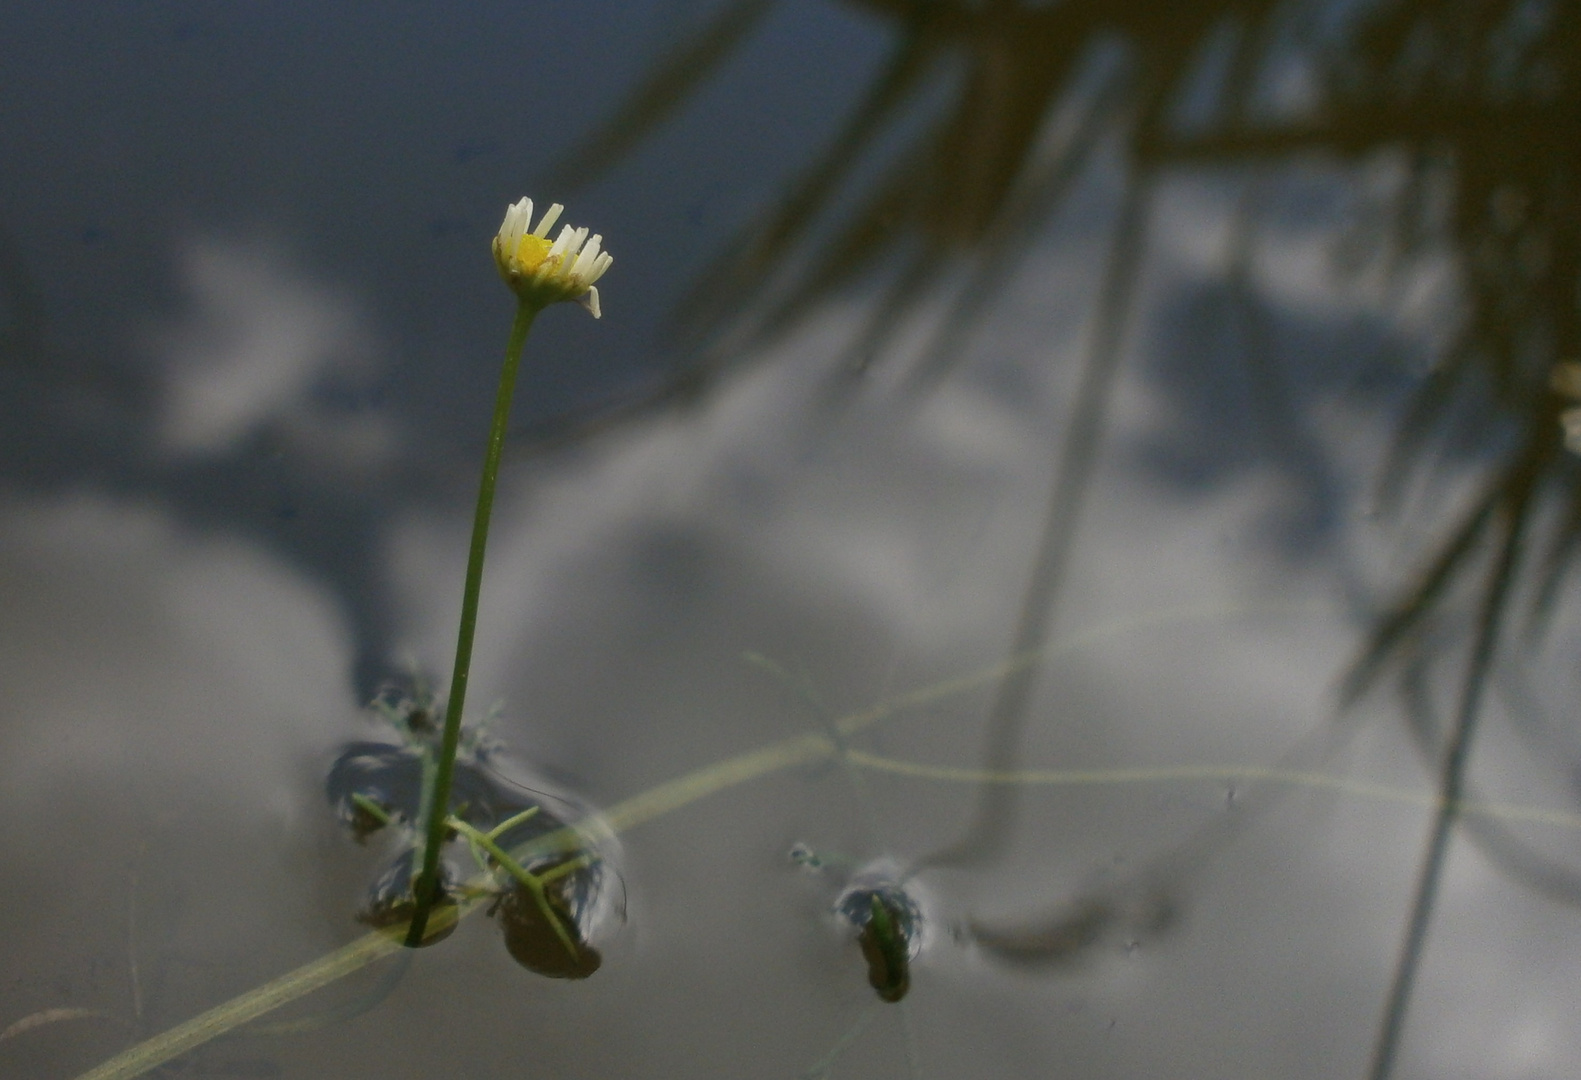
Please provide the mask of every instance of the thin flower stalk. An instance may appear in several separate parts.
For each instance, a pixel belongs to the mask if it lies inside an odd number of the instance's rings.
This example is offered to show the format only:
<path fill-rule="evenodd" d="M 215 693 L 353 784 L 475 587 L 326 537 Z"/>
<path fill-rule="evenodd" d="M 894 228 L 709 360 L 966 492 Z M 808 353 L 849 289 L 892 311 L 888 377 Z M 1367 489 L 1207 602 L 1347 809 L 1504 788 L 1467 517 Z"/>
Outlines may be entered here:
<path fill-rule="evenodd" d="M 519 301 L 501 370 L 474 515 L 455 658 L 438 758 L 427 803 L 421 869 L 413 881 L 415 908 L 405 941 L 411 947 L 423 942 L 430 911 L 444 896 L 439 864 L 446 834 L 455 758 L 458 750 L 474 640 L 488 530 L 519 363 L 528 333 L 538 313 L 549 304 L 570 300 L 579 302 L 597 318 L 602 316 L 595 284 L 612 265 L 612 256 L 602 250 L 602 237 L 584 228 L 563 227 L 554 242 L 546 238 L 564 208 L 554 203 L 532 229 L 533 202 L 525 197 L 509 207 L 491 247 L 498 270 Z"/>

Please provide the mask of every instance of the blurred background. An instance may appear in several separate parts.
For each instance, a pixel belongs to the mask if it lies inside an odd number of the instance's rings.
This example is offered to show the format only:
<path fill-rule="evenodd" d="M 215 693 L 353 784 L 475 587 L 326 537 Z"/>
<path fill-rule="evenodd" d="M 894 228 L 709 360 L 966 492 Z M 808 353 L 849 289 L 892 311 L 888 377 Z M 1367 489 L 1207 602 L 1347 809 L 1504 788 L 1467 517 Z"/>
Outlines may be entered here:
<path fill-rule="evenodd" d="M 0 858 L 0 1074 L 63 1078 L 346 942 L 379 854 L 342 836 L 323 792 L 337 746 L 378 734 L 363 708 L 390 679 L 448 673 L 479 459 L 512 305 L 487 252 L 509 201 L 560 201 L 614 253 L 598 323 L 572 304 L 546 311 L 528 344 L 495 516 L 470 702 L 520 760 L 599 806 L 878 706 L 893 706 L 830 759 L 779 770 L 656 815 L 621 836 L 625 918 L 588 981 L 553 982 L 516 967 L 481 914 L 439 947 L 364 971 L 286 1009 L 294 1028 L 232 1033 L 160 1068 L 164 1076 L 1073 1076 L 1552 1077 L 1581 1063 L 1581 731 L 1575 724 L 1581 472 L 1564 443 L 1562 365 L 1581 359 L 1581 6 L 1532 0 L 661 0 L 655 3 L 253 5 L 137 2 L 6 5 L 0 34 Z M 830 910 L 851 869 L 883 858 L 906 870 L 927 930 L 902 1003 L 879 1002 L 854 935 Z"/>

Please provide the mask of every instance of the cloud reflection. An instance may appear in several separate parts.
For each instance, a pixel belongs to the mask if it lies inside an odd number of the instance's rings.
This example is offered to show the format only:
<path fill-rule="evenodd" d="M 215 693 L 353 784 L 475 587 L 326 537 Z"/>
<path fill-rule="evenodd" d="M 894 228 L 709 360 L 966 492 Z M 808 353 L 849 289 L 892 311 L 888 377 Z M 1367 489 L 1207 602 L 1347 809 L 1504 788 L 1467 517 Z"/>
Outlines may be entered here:
<path fill-rule="evenodd" d="M 836 346 L 862 313 L 837 309 L 690 413 L 647 420 L 549 463 L 515 465 L 502 490 L 473 681 L 481 702 L 503 697 L 517 743 L 588 783 L 605 803 L 731 753 L 820 723 L 817 715 L 739 660 L 754 649 L 805 675 L 835 712 L 995 660 L 1008 641 L 1070 396 L 1061 364 L 1026 365 L 1025 356 L 1078 353 L 1084 328 L 1012 297 L 994 348 L 911 412 L 876 382 L 831 412 L 821 393 Z M 1220 1076 L 1232 1061 L 1257 1061 L 1270 1073 L 1355 1071 L 1365 1053 L 1389 970 L 1421 814 L 1336 795 L 1186 782 L 1026 793 L 1007 857 L 984 870 L 933 873 L 949 925 L 979 918 L 1005 925 L 1102 898 L 1121 916 L 1085 944 L 1091 964 L 1031 972 L 995 965 L 961 942 L 943 947 L 911 981 L 924 1071 L 1009 1072 L 1057 1059 L 1078 1072 Z M 1309 547 L 1282 546 L 1265 526 L 1288 515 L 1292 491 L 1278 461 L 1229 445 L 1238 466 L 1210 487 L 1185 491 L 1149 467 L 1137 448 L 1174 442 L 1187 407 L 1167 381 L 1202 377 L 1225 357 L 1209 348 L 1159 367 L 1131 362 L 1122 369 L 1056 639 L 1114 628 L 1043 672 L 1020 750 L 1025 765 L 1062 768 L 1271 762 L 1332 721 L 1335 685 L 1365 622 L 1349 598 L 1391 549 L 1383 527 L 1362 512 L 1365 465 L 1388 440 L 1390 403 L 1348 393 L 1373 350 L 1309 358 L 1325 370 L 1295 382 L 1314 442 L 1340 472 L 1330 535 Z M 715 987 L 773 1012 L 774 1021 L 697 1028 L 697 998 L 640 1008 L 746 1055 L 793 1029 L 825 1051 L 845 1029 L 785 1000 L 837 1000 L 861 980 L 834 946 L 811 947 L 807 904 L 771 868 L 791 837 L 905 860 L 955 835 L 969 790 L 871 775 L 854 791 L 840 770 L 823 770 L 738 792 L 632 840 L 636 979 Z M 1418 1014 L 1421 1034 L 1477 1028 L 1458 1063 L 1469 1072 L 1535 1062 L 1531 1031 L 1562 966 L 1527 985 L 1516 976 L 1556 917 L 1532 913 L 1501 954 L 1511 977 L 1464 1003 L 1455 985 L 1487 962 L 1486 943 L 1470 924 L 1439 931 Z M 413 513 L 392 533 L 391 554 L 413 650 L 436 666 L 446 661 L 465 538 L 460 522 Z M 898 720 L 872 735 L 887 756 L 939 764 L 974 765 L 985 702 L 980 694 Z M 1271 231 L 1267 247 L 1309 266 L 1279 265 L 1270 318 L 1344 323 L 1365 314 L 1295 243 L 1309 235 Z M 1142 312 L 1169 312 L 1216 247 L 1199 189 L 1196 214 L 1164 233 L 1149 265 L 1169 268 L 1138 301 Z M 1408 788 L 1423 784 L 1419 763 L 1392 716 L 1316 766 Z M 1471 856 L 1448 893 L 1471 903 L 1521 890 Z M 1038 285 L 1079 275 L 1092 256 L 1078 247 L 1040 257 Z M 603 1010 L 580 1018 L 617 1037 L 636 1016 Z M 1200 842 L 1249 806 L 1263 807 L 1250 828 Z M 1552 1043 L 1539 1056 L 1555 1069 L 1581 1048 Z M 1016 1031 L 1002 1046 L 978 1041 L 985 1024 Z M 1143 334 L 1150 355 L 1181 343 Z M 867 1037 L 894 1050 L 899 1034 L 877 1029 Z M 971 1008 L 992 999 L 992 1022 Z"/>
<path fill-rule="evenodd" d="M 4 673 L 7 721 L 2 725 L 4 789 L 14 798 L 33 798 L 63 787 L 125 787 L 154 805 L 170 783 L 191 787 L 247 813 L 295 815 L 300 755 L 305 745 L 327 744 L 348 714 L 350 634 L 330 595 L 244 540 L 189 534 L 157 508 L 81 495 L 47 502 L 6 501 L 0 511 L 0 578 L 6 581 Z"/>
<path fill-rule="evenodd" d="M 215 455 L 229 451 L 264 428 L 274 426 L 318 465 L 354 472 L 375 470 L 392 458 L 395 434 L 387 414 L 337 407 L 334 390 L 365 380 L 373 370 L 375 339 L 351 300 L 323 282 L 307 278 L 268 245 L 204 238 L 187 242 L 180 255 L 188 309 L 154 338 L 165 376 L 166 392 L 159 433 L 165 446 L 175 453 Z"/>
<path fill-rule="evenodd" d="M 1027 365 L 1027 356 L 1077 354 L 1084 327 L 1031 301 L 1011 296 L 999 338 L 913 412 L 873 382 L 838 411 L 826 408 L 827 363 L 862 312 L 841 308 L 689 413 L 651 418 L 552 461 L 514 462 L 502 493 L 487 578 L 474 701 L 506 700 L 502 737 L 605 803 L 846 711 L 999 659 L 1009 639 L 1071 394 L 1060 364 Z M 1348 796 L 1182 782 L 1028 790 L 1005 858 L 970 873 L 930 871 L 942 941 L 917 963 L 906 998 L 923 1075 L 1020 1075 L 1054 1061 L 1076 1074 L 1354 1073 L 1365 1051 L 1394 945 L 1421 814 Z M 357 730 L 343 678 L 351 648 L 331 600 L 252 546 L 182 531 L 157 510 L 86 497 L 55 505 L 12 504 L 4 518 L 7 578 L 24 583 L 11 610 L 6 801 L 43 799 L 47 782 L 94 783 L 105 806 L 199 806 L 208 864 L 253 867 L 244 889 L 180 878 L 190 907 L 151 909 L 170 953 L 230 954 L 279 930 L 281 906 L 296 898 L 294 942 L 334 933 L 333 904 L 302 918 L 303 878 L 335 880 L 352 853 L 331 847 L 300 857 L 315 826 L 289 815 L 322 810 L 311 782 L 291 787 L 310 751 Z M 800 888 L 783 857 L 793 837 L 863 860 L 912 857 L 953 836 L 969 806 L 969 788 L 827 767 L 766 779 L 648 826 L 628 841 L 633 922 L 585 993 L 546 991 L 464 929 L 412 987 L 363 1020 L 279 1053 L 402 1076 L 423 1070 L 435 991 L 468 1007 L 445 1020 L 445 1059 L 490 1071 L 523 1048 L 555 1075 L 600 1075 L 638 1060 L 651 1074 L 738 1075 L 745 1060 L 790 1073 L 827 1055 L 871 999 L 858 944 L 829 930 L 829 897 Z M 1208 348 L 1174 366 L 1123 365 L 1055 638 L 1095 633 L 1042 672 L 1019 753 L 1027 766 L 1067 768 L 1269 763 L 1331 716 L 1333 680 L 1354 647 L 1358 621 L 1334 585 L 1385 552 L 1381 529 L 1350 504 L 1363 484 L 1340 484 L 1331 542 L 1294 550 L 1271 543 L 1261 523 L 1285 513 L 1290 491 L 1276 464 L 1245 453 L 1218 483 L 1186 491 L 1143 465 L 1137 447 L 1173 444 L 1190 403 L 1167 387 L 1225 361 Z M 1474 1075 L 1559 1071 L 1581 1051 L 1554 1017 L 1576 959 L 1570 925 L 1469 851 L 1451 876 L 1415 1020 L 1428 1062 Z M 387 535 L 382 572 L 398 594 L 395 634 L 430 671 L 447 670 L 465 540 L 463 513 L 408 507 Z M 1077 935 L 1085 963 L 1054 971 L 997 965 L 949 928 L 1043 916 L 1110 897 L 1104 924 Z M 876 728 L 862 747 L 904 761 L 977 764 L 985 694 L 944 701 Z M 1303 385 L 1315 439 L 1351 468 L 1385 441 L 1389 420 L 1334 373 Z M 1421 783 L 1416 755 L 1390 718 L 1321 766 L 1404 787 Z M 289 378 L 254 386 L 209 429 L 233 438 L 292 414 L 328 350 Z M 1195 216 L 1166 245 L 1138 309 L 1169 312 L 1211 234 Z M 889 1013 L 873 1021 L 838 1067 L 905 1076 L 906 1034 Z M 809 706 L 740 659 L 751 648 L 806 676 L 818 700 Z M 1037 285 L 1079 280 L 1093 253 L 1076 245 L 1040 255 Z M 1223 845 L 1193 845 L 1204 832 L 1264 801 L 1273 808 Z M 1138 881 L 1161 886 L 1173 918 L 1126 915 Z M 1343 309 L 1320 295 L 1288 311 L 1289 273 L 1271 305 L 1280 319 Z M 77 898 L 39 920 L 63 927 L 110 909 Z M 78 824 L 71 835 L 128 844 L 132 818 L 112 829 Z M 218 979 L 193 979 L 192 1006 L 213 1004 Z M 259 303 L 309 293 L 288 279 Z M 1138 334 L 1149 356 L 1179 342 Z M 96 948 L 115 956 L 117 933 L 103 932 Z M 282 825 L 257 847 L 259 821 Z"/>

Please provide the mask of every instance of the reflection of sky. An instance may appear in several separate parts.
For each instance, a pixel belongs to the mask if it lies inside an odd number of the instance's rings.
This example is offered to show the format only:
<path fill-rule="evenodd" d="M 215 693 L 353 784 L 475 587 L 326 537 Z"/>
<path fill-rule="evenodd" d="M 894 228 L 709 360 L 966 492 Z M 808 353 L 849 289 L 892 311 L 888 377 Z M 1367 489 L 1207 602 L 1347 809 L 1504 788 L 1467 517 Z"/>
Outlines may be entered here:
<path fill-rule="evenodd" d="M 472 471 L 479 422 L 468 406 L 488 398 L 510 307 L 479 258 L 507 200 L 519 197 L 615 99 L 629 75 L 700 15 L 691 5 L 668 5 L 634 18 L 626 6 L 513 6 L 316 11 L 157 4 L 9 9 L 3 21 L 11 59 L 0 72 L 1 115 L 0 320 L 21 361 L 8 367 L 0 456 L 17 482 L 51 488 L 83 482 L 139 491 L 152 487 L 198 524 L 245 528 L 344 592 L 360 643 L 359 686 L 370 691 L 387 644 L 377 582 L 360 579 L 386 514 L 398 502 L 460 499 Z M 734 67 L 729 92 L 702 94 L 698 110 L 636 156 L 616 178 L 576 198 L 571 214 L 615 238 L 625 290 L 591 340 L 566 312 L 540 321 L 534 343 L 561 362 L 527 372 L 517 422 L 554 413 L 665 369 L 674 359 L 655 344 L 664 312 L 719 237 L 771 194 L 807 135 L 827 128 L 850 94 L 838 76 L 872 64 L 873 27 L 833 7 L 770 19 Z M 283 348 L 293 370 L 253 374 L 299 404 L 273 428 L 210 410 L 201 429 L 187 407 L 226 391 L 243 369 L 219 363 L 174 401 L 158 394 L 165 367 L 193 348 Z M 209 341 L 228 287 L 262 288 L 277 267 L 293 267 L 305 280 L 273 293 L 277 310 L 236 328 L 232 343 Z M 319 473 L 327 455 L 388 460 L 349 497 Z M 355 343 L 331 332 L 317 358 L 287 337 L 324 318 L 381 334 Z M 164 455 L 171 441 L 226 444 L 206 461 Z M 190 316 L 185 344 L 167 339 L 171 320 Z M 786 83 L 814 63 L 824 78 Z"/>
<path fill-rule="evenodd" d="M 0 524 L 5 711 L 0 725 L 8 919 L 0 1023 L 57 1004 L 131 1014 L 127 943 L 138 958 L 149 1027 L 159 1028 L 319 954 L 354 932 L 347 915 L 373 859 L 334 838 L 318 779 L 332 744 L 359 732 L 351 673 L 357 652 L 447 669 L 464 550 L 472 450 L 509 308 L 482 245 L 502 207 L 542 165 L 526 147 L 565 144 L 556 105 L 614 94 L 610 84 L 664 29 L 564 7 L 506 34 L 508 11 L 368 24 L 348 13 L 276 25 L 141 6 L 77 29 L 13 14 L 29 64 L 0 75 L 51 106 L 8 119 L 0 136 L 23 147 L 6 227 L 41 296 L 60 363 L 19 381 L 18 424 L 57 431 L 120 417 L 69 466 L 31 461 L 10 440 Z M 1008 642 L 1079 360 L 1098 250 L 1058 235 L 1031 264 L 964 373 L 910 411 L 879 383 L 832 412 L 818 410 L 819 372 L 860 303 L 843 304 L 696 411 L 645 423 L 551 459 L 510 462 L 491 552 L 472 701 L 506 701 L 505 738 L 605 803 L 818 722 L 795 695 L 740 659 L 752 649 L 804 672 L 834 713 L 995 661 Z M 1222 285 L 1227 196 L 1185 183 L 1158 199 L 1132 359 L 1124 369 L 1056 632 L 1117 631 L 1047 667 L 1023 742 L 1024 765 L 1041 768 L 1268 764 L 1331 715 L 1335 678 L 1356 647 L 1356 598 L 1390 553 L 1363 508 L 1399 378 L 1375 359 L 1391 347 L 1385 318 L 1322 279 L 1323 220 L 1281 220 L 1257 246 L 1258 297 L 1278 343 L 1299 438 L 1260 443 Z M 945 920 L 1017 922 L 1120 885 L 1212 823 L 1268 805 L 1260 824 L 1164 880 L 1177 921 L 1157 935 L 1124 921 L 1074 969 L 1008 969 L 939 934 L 904 1008 L 881 1010 L 834 1074 L 906 1076 L 908 1044 L 920 1075 L 1357 1075 L 1365 1061 L 1418 855 L 1423 812 L 1361 795 L 1197 781 L 1028 790 L 1011 853 L 983 873 L 930 875 Z M 870 773 L 856 794 L 840 769 L 815 767 L 766 778 L 645 826 L 626 839 L 631 922 L 594 980 L 574 986 L 537 981 L 512 966 L 483 920 L 423 955 L 386 1005 L 344 1027 L 206 1049 L 205 1067 L 299 1075 L 795 1075 L 825 1054 L 870 1004 L 859 957 L 818 920 L 832 893 L 784 865 L 793 840 L 859 857 L 919 855 L 953 837 L 971 803 L 969 787 Z M 1410 1022 L 1406 1075 L 1562 1075 L 1576 1058 L 1570 917 L 1458 846 Z M 729 176 L 728 157 L 775 147 L 708 139 L 694 126 L 571 209 L 616 251 L 602 324 L 569 307 L 549 313 L 529 348 L 524 410 L 604 384 L 569 357 L 604 355 L 621 375 L 653 362 L 640 349 L 667 297 L 722 223 L 696 219 L 685 162 Z M 978 691 L 885 723 L 861 747 L 910 762 L 972 765 L 987 697 Z M 0 1047 L 0 1072 L 67 1076 L 120 1046 L 114 1026 L 84 1018 Z M 1368 711 L 1328 771 L 1419 790 L 1422 772 L 1391 711 Z M 1563 806 L 1564 783 L 1492 724 L 1482 776 L 1502 798 Z M 811 8 L 761 51 L 794 73 L 835 17 Z M 105 405 L 88 375 L 105 352 L 131 357 L 139 392 Z M 745 90 L 704 110 L 720 131 L 744 130 Z M 773 173 L 760 163 L 719 205 L 765 196 Z M 89 271 L 109 264 L 118 284 L 99 307 Z M 764 93 L 776 71 L 758 66 L 734 83 Z"/>
<path fill-rule="evenodd" d="M 187 232 L 264 230 L 302 246 L 307 261 L 365 297 L 392 334 L 396 403 L 449 440 L 473 427 L 453 418 L 451 388 L 490 385 L 502 319 L 500 296 L 478 286 L 476 251 L 497 226 L 502 201 L 519 196 L 624 89 L 625 81 L 696 12 L 662 4 L 636 17 L 626 5 L 471 5 L 465 13 L 424 5 L 314 11 L 159 4 L 16 10 L 7 15 L 8 62 L 0 80 L 6 110 L 0 145 L 6 159 L 4 222 L 66 342 L 82 348 L 170 299 L 170 245 Z M 680 123 L 665 144 L 634 159 L 618 180 L 580 198 L 573 210 L 624 242 L 618 253 L 626 279 L 643 281 L 610 316 L 593 361 L 556 373 L 533 407 L 557 405 L 651 365 L 651 328 L 719 232 L 765 198 L 799 140 L 845 104 L 841 84 L 871 63 L 872 27 L 834 8 L 814 8 L 771 22 L 737 63 L 730 94 L 704 94 L 702 118 Z M 590 349 L 549 322 L 538 333 L 556 352 Z M 784 81 L 816 59 L 819 74 L 786 94 Z"/>

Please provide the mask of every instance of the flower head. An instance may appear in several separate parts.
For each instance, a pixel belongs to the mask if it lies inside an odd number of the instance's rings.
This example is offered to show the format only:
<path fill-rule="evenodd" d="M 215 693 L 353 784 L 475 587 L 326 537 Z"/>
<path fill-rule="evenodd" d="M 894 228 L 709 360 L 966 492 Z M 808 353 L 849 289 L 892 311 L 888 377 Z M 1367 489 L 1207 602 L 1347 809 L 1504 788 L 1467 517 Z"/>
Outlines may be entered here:
<path fill-rule="evenodd" d="M 601 251 L 602 236 L 595 234 L 589 239 L 589 229 L 564 226 L 552 244 L 547 235 L 564 208 L 554 203 L 534 228 L 530 228 L 534 203 L 526 197 L 509 207 L 492 247 L 499 274 L 523 302 L 540 307 L 564 300 L 577 300 L 597 318 L 601 315 L 596 281 L 606 272 L 613 260 L 611 255 Z"/>

